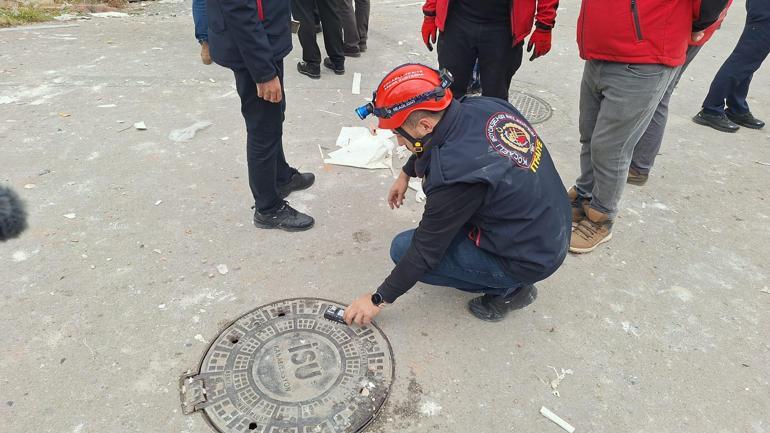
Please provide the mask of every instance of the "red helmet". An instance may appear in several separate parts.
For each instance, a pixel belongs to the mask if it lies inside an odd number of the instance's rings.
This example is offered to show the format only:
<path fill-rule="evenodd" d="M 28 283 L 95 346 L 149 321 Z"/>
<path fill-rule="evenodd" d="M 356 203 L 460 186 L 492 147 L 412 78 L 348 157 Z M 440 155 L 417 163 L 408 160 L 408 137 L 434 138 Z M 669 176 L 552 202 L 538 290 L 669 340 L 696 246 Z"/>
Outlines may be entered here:
<path fill-rule="evenodd" d="M 372 103 L 367 110 L 379 118 L 378 127 L 382 129 L 394 129 L 399 128 L 410 114 L 416 110 L 441 111 L 448 107 L 452 99 L 452 92 L 448 87 L 452 82 L 452 78 L 448 71 L 439 72 L 427 66 L 419 64 L 406 64 L 396 68 L 384 77 L 374 95 Z"/>

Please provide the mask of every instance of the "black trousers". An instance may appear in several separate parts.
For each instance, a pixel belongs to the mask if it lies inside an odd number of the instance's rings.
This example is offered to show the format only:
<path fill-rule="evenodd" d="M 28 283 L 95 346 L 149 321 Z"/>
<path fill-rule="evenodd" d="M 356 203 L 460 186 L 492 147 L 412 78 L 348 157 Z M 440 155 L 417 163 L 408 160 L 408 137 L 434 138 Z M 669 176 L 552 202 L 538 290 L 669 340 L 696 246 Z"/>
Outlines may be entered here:
<path fill-rule="evenodd" d="M 370 12 L 370 0 L 343 0 L 341 5 L 342 7 L 342 25 L 344 32 L 344 43 L 345 47 L 355 49 L 360 47 L 360 45 L 366 45 L 367 41 L 369 16 Z M 355 9 L 353 5 L 355 2 Z"/>
<path fill-rule="evenodd" d="M 336 66 L 344 66 L 343 38 L 341 18 L 341 0 L 291 0 L 292 16 L 300 23 L 298 37 L 302 50 L 302 59 L 309 64 L 320 65 L 321 61 L 321 53 L 316 39 L 314 11 L 316 6 L 320 15 L 323 32 L 324 45 L 328 56 Z"/>
<path fill-rule="evenodd" d="M 746 0 L 747 15 L 745 27 L 735 48 L 719 70 L 711 84 L 709 92 L 703 103 L 704 112 L 717 115 L 723 114 L 726 108 L 736 114 L 744 114 L 751 111 L 746 100 L 753 75 L 760 67 L 770 52 L 770 0 Z"/>
<path fill-rule="evenodd" d="M 482 95 L 508 100 L 508 93 L 512 77 L 521 65 L 523 52 L 523 43 L 512 46 L 513 39 L 510 24 L 492 25 L 475 23 L 464 18 L 455 13 L 450 12 L 444 31 L 439 34 L 437 45 L 438 61 L 440 66 L 449 70 L 455 79 L 451 88 L 455 98 L 459 98 L 465 95 L 477 58 L 479 62 L 479 70 L 482 86 Z"/>
<path fill-rule="evenodd" d="M 282 143 L 282 129 L 286 104 L 285 95 L 280 103 L 271 103 L 257 96 L 256 84 L 247 69 L 234 69 L 237 90 L 241 100 L 241 111 L 244 118 L 247 130 L 247 158 L 249 182 L 257 210 L 263 213 L 275 210 L 282 204 L 282 200 L 278 197 L 277 185 L 287 183 L 290 179 L 295 170 L 290 167 L 286 161 Z M 283 91 L 283 60 L 276 64 Z"/>

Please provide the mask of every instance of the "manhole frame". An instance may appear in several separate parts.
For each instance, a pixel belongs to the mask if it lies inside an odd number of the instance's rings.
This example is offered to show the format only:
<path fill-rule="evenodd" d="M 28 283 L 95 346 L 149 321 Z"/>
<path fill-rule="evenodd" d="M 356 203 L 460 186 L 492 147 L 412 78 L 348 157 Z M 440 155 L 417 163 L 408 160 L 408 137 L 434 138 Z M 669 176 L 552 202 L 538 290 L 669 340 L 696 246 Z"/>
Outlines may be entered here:
<path fill-rule="evenodd" d="M 185 390 L 193 380 L 200 375 L 207 355 L 222 335 L 237 322 L 244 317 L 258 310 L 274 304 L 287 303 L 304 300 L 313 300 L 331 303 L 345 308 L 349 305 L 333 300 L 314 297 L 297 297 L 270 302 L 256 307 L 247 311 L 220 328 L 217 334 L 206 347 L 202 353 L 196 371 L 188 371 L 179 377 L 179 392 L 183 415 L 189 415 L 199 412 L 208 425 L 217 433 L 227 433 L 215 426 L 205 409 L 208 405 L 205 397 L 207 393 L 204 387 L 201 387 L 203 400 L 189 407 L 185 405 Z M 374 327 L 382 336 L 387 344 L 391 362 L 391 380 L 384 393 L 382 404 L 375 409 L 368 420 L 352 433 L 360 433 L 370 426 L 377 417 L 387 402 L 391 392 L 395 378 L 396 361 L 390 340 L 376 322 L 372 321 L 368 326 Z M 326 321 L 322 314 L 318 317 Z"/>

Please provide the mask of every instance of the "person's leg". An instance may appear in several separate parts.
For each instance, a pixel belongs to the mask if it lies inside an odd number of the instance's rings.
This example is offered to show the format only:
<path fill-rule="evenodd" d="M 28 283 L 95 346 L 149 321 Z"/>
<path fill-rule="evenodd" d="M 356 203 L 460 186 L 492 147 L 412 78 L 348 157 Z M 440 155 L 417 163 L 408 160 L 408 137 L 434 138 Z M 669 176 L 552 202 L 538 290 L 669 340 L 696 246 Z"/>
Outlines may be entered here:
<path fill-rule="evenodd" d="M 509 88 L 513 76 L 521 65 L 523 49 L 523 42 L 512 47 L 512 38 L 509 26 L 499 27 L 490 26 L 482 33 L 478 46 L 478 58 L 480 78 L 483 83 L 482 88 L 482 95 L 508 100 Z"/>
<path fill-rule="evenodd" d="M 345 58 L 344 56 L 342 28 L 342 24 L 340 15 L 341 5 L 344 0 L 317 0 L 316 2 L 320 13 L 323 31 L 322 32 L 326 52 L 335 67 L 339 69 L 344 69 Z"/>
<path fill-rule="evenodd" d="M 474 34 L 478 33 L 482 30 L 479 25 L 462 20 L 455 15 L 451 15 L 447 20 L 444 31 L 439 34 L 437 44 L 438 62 L 441 68 L 445 68 L 450 71 L 454 79 L 451 88 L 454 98 L 458 99 L 465 95 L 478 54 L 473 45 Z"/>
<path fill-rule="evenodd" d="M 311 65 L 319 66 L 321 61 L 321 54 L 316 40 L 315 21 L 314 13 L 315 5 L 315 0 L 292 0 L 292 16 L 301 24 L 297 33 L 302 50 L 302 57 L 303 61 Z"/>
<path fill-rule="evenodd" d="M 581 173 L 575 182 L 577 197 L 583 199 L 590 199 L 594 183 L 593 167 L 591 161 L 591 143 L 599 111 L 601 107 L 601 93 L 597 81 L 603 61 L 585 61 L 584 70 L 581 81 L 579 104 L 579 140 L 581 144 L 580 161 Z"/>
<path fill-rule="evenodd" d="M 370 9 L 370 0 L 355 0 L 355 13 L 359 39 L 359 47 L 363 49 L 360 51 L 365 51 L 368 38 L 368 32 Z"/>
<path fill-rule="evenodd" d="M 339 0 L 340 10 L 340 15 L 344 36 L 343 35 L 344 49 L 345 53 L 349 55 L 355 53 L 360 53 L 359 44 L 360 40 L 356 21 L 356 17 L 353 5 L 353 0 Z"/>
<path fill-rule="evenodd" d="M 277 185 L 277 156 L 282 146 L 282 122 L 283 117 L 281 104 L 272 103 L 258 97 L 256 93 L 256 85 L 247 69 L 234 70 L 237 91 L 241 99 L 241 110 L 247 127 L 247 161 L 250 186 L 257 211 L 264 213 L 269 213 L 277 209 L 282 203 L 278 196 Z"/>
<path fill-rule="evenodd" d="M 637 173 L 646 178 L 654 164 L 655 159 L 661 147 L 668 116 L 668 107 L 670 99 L 682 75 L 692 61 L 700 50 L 702 46 L 690 46 L 687 51 L 686 60 L 684 64 L 676 74 L 674 79 L 668 87 L 661 101 L 657 107 L 650 123 L 643 135 L 635 147 L 630 167 Z"/>
<path fill-rule="evenodd" d="M 502 269 L 496 257 L 475 246 L 474 242 L 469 239 L 465 230 L 461 230 L 453 240 L 439 264 L 420 278 L 421 282 L 437 286 L 450 287 L 465 291 L 506 296 L 525 284 L 509 276 Z M 410 246 L 415 230 L 408 230 L 397 235 L 392 242 L 390 255 L 394 263 L 398 263 Z"/>
<path fill-rule="evenodd" d="M 296 172 L 297 174 L 297 170 L 290 167 L 286 160 L 283 146 L 283 142 L 281 139 L 276 157 L 276 180 L 278 185 L 287 183 Z M 284 90 L 284 64 L 283 59 L 275 63 L 277 67 L 283 95 L 282 99 L 280 103 L 281 107 L 281 122 L 285 121 L 285 113 L 287 101 L 286 100 L 286 94 Z"/>

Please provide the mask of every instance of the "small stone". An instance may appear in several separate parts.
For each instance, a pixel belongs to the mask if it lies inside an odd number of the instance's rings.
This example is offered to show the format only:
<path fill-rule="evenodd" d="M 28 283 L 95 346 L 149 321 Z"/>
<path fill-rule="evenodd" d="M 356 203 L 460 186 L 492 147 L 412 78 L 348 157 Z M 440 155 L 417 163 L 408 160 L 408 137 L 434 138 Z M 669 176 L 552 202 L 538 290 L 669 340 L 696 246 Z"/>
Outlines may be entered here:
<path fill-rule="evenodd" d="M 224 264 L 220 264 L 216 266 L 217 270 L 221 275 L 225 275 L 229 272 L 228 267 Z"/>
<path fill-rule="evenodd" d="M 95 267 L 96 266 L 92 265 L 91 264 L 90 269 L 95 269 Z"/>
<path fill-rule="evenodd" d="M 159 304 L 158 307 L 159 309 L 164 310 L 167 308 L 166 304 L 162 303 L 164 304 Z"/>
<path fill-rule="evenodd" d="M 153 253 L 154 252 L 158 254 L 162 254 L 162 251 L 159 249 L 153 249 Z"/>
<path fill-rule="evenodd" d="M 214 79 L 210 78 L 209 77 L 209 81 L 212 83 L 216 83 L 216 81 Z"/>
<path fill-rule="evenodd" d="M 140 130 L 147 130 L 147 128 L 146 124 L 142 121 L 138 122 L 137 122 L 133 125 L 135 129 Z"/>
<path fill-rule="evenodd" d="M 209 273 L 208 276 L 208 278 L 214 278 L 215 274 L 211 273 Z"/>
<path fill-rule="evenodd" d="M 157 206 L 161 204 L 162 202 L 162 200 L 157 200 L 159 201 L 156 201 L 154 205 Z"/>
<path fill-rule="evenodd" d="M 65 214 L 62 216 L 68 219 L 72 219 L 76 218 L 76 214 L 74 213 L 67 213 L 69 214 Z"/>
<path fill-rule="evenodd" d="M 25 184 L 24 187 L 26 189 L 33 189 L 37 186 L 34 184 Z"/>

